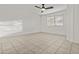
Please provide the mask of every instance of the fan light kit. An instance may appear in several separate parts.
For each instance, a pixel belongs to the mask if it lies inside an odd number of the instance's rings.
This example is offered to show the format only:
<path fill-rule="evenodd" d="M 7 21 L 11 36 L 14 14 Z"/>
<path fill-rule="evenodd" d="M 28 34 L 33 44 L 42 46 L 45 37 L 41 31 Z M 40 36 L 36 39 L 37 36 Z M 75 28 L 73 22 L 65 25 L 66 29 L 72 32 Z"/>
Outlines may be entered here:
<path fill-rule="evenodd" d="M 45 7 L 45 4 L 42 4 L 42 7 L 36 6 L 34 7 L 41 9 L 41 13 L 42 13 L 46 10 L 48 9 L 52 9 L 54 7 L 50 6 L 51 7 Z"/>

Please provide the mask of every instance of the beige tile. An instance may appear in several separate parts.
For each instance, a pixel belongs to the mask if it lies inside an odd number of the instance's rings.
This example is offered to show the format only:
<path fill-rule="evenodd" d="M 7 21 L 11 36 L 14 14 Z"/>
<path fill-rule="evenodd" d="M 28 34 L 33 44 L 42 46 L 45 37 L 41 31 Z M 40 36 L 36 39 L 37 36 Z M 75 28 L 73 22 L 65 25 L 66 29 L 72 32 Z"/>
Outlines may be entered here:
<path fill-rule="evenodd" d="M 59 48 L 56 52 L 56 54 L 66 54 L 70 53 L 70 48 Z"/>
<path fill-rule="evenodd" d="M 2 43 L 0 41 L 0 55 L 2 52 Z"/>
<path fill-rule="evenodd" d="M 2 47 L 0 42 L 0 55 L 2 52 Z"/>
<path fill-rule="evenodd" d="M 27 49 L 26 49 L 19 47 L 20 48 L 17 47 L 16 49 L 17 53 L 22 54 L 26 53 L 30 53 L 32 51 L 28 52 L 30 51 Z"/>
<path fill-rule="evenodd" d="M 79 54 L 79 49 L 77 48 L 72 48 L 71 53 L 74 54 Z"/>
<path fill-rule="evenodd" d="M 60 54 L 66 54 L 70 53 L 71 49 L 71 42 L 69 42 L 65 40 L 56 52 L 57 55 L 57 53 Z"/>
<path fill-rule="evenodd" d="M 17 54 L 16 50 L 12 50 L 8 49 L 10 50 L 5 50 L 1 53 L 6 54 Z"/>
<path fill-rule="evenodd" d="M 66 48 L 69 44 L 70 46 L 69 42 L 65 41 L 65 37 L 63 36 L 54 35 L 45 33 L 35 33 L 37 34 L 25 35 L 20 36 L 10 37 L 4 38 L 2 39 L 0 44 L 3 44 L 1 46 L 1 50 L 0 51 L 4 53 L 5 54 L 6 53 L 10 54 L 12 53 L 16 54 L 14 53 L 25 54 L 23 53 L 28 54 L 35 54 L 42 53 L 40 54 L 46 53 L 44 54 L 56 53 L 57 50 L 58 50 L 58 53 L 62 51 L 64 53 L 65 53 L 69 50 L 66 50 Z M 68 43 L 64 43 L 61 49 L 57 49 L 59 48 L 62 44 L 63 42 L 67 42 Z"/>
<path fill-rule="evenodd" d="M 72 46 L 71 53 L 75 54 L 79 54 L 79 44 L 75 43 L 73 43 Z"/>
<path fill-rule="evenodd" d="M 48 54 L 52 54 L 56 52 L 58 47 L 48 47 L 48 48 L 43 50 L 41 53 Z"/>

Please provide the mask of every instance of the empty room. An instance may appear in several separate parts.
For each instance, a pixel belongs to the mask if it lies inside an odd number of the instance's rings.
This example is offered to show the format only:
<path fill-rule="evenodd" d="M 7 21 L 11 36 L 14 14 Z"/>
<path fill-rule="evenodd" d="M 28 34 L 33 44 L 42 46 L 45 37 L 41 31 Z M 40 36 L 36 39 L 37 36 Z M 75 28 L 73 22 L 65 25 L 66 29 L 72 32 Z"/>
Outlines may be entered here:
<path fill-rule="evenodd" d="M 79 16 L 78 18 L 79 12 L 79 6 L 78 4 L 74 5 L 76 4 L 0 4 L 0 54 L 78 54 L 79 52 Z"/>

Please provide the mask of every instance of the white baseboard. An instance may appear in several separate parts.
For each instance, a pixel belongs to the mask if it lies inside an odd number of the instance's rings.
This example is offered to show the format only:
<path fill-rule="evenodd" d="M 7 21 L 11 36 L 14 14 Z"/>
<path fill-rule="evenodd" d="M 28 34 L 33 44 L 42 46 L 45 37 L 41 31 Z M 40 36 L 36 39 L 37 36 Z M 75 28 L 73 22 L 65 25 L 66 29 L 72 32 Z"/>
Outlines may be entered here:
<path fill-rule="evenodd" d="M 27 32 L 29 33 L 25 32 L 21 32 L 9 34 L 5 36 L 1 37 L 0 38 L 12 37 L 24 35 L 34 34 L 37 33 L 41 33 L 37 31 L 38 32 Z"/>

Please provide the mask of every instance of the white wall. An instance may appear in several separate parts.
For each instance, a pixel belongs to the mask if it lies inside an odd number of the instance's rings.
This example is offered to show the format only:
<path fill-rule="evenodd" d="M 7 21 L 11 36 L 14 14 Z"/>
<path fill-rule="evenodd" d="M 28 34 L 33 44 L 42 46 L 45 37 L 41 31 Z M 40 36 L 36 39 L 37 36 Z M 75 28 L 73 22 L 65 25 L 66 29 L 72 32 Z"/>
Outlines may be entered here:
<path fill-rule="evenodd" d="M 63 11 L 58 11 L 50 14 L 42 15 L 41 18 L 42 25 L 41 26 L 41 31 L 44 32 L 56 34 L 65 35 L 65 21 L 64 23 L 65 18 L 64 13 L 65 15 L 65 10 L 61 10 Z M 59 15 L 63 15 L 64 19 L 63 20 L 64 24 L 63 22 L 63 26 L 48 26 L 47 23 L 47 17 L 49 16 L 53 16 L 57 15 L 55 16 Z"/>
<path fill-rule="evenodd" d="M 73 30 L 74 23 L 73 22 L 74 18 L 73 14 L 74 16 L 74 5 L 68 5 L 67 8 L 65 16 L 66 16 L 65 22 L 66 24 L 66 39 L 70 41 L 73 41 L 74 36 L 73 33 L 74 35 Z"/>
<path fill-rule="evenodd" d="M 6 21 L 19 20 L 19 19 L 23 21 L 23 25 L 21 26 L 23 26 L 23 30 L 19 32 L 15 33 L 18 34 L 26 34 L 40 32 L 44 32 L 56 34 L 66 35 L 66 38 L 67 40 L 79 43 L 79 15 L 78 17 L 79 13 L 79 5 L 67 5 L 67 9 L 61 11 L 57 11 L 56 13 L 56 11 L 50 14 L 46 14 L 42 16 L 39 14 L 39 10 L 33 7 L 35 5 L 0 5 L 0 21 Z M 45 17 L 55 15 L 61 14 L 64 13 L 64 25 L 61 27 L 56 26 L 55 28 L 55 26 L 49 27 L 47 25 L 47 19 L 46 21 L 47 18 Z M 14 34 L 12 33 L 12 35 L 16 35 Z M 0 35 L 2 35 L 1 33 Z"/>
<path fill-rule="evenodd" d="M 42 24 L 41 27 L 41 31 L 44 32 L 56 34 L 61 34 L 66 35 L 66 39 L 73 42 L 78 43 L 79 43 L 79 5 L 73 5 L 75 4 L 71 5 L 67 5 L 67 6 L 66 10 L 59 12 L 61 11 L 49 14 L 46 14 L 41 17 L 42 19 L 41 20 Z M 47 24 L 47 16 L 51 16 L 61 14 L 63 11 L 64 13 L 64 26 L 62 27 L 58 27 L 54 26 L 48 27 Z"/>
<path fill-rule="evenodd" d="M 73 33 L 74 37 L 74 40 L 73 41 L 77 43 L 79 43 L 79 5 L 74 5 L 74 35 Z"/>
<path fill-rule="evenodd" d="M 41 26 L 41 31 L 44 32 L 56 34 L 61 34 L 66 35 L 66 39 L 73 42 L 78 43 L 79 43 L 79 5 L 67 5 L 67 9 L 63 11 L 60 12 L 56 12 L 51 14 L 46 14 L 40 17 L 42 18 L 41 21 L 42 25 Z M 46 21 L 47 18 L 45 17 L 49 16 L 61 14 L 63 12 L 64 12 L 64 26 L 62 27 L 58 27 L 54 26 L 48 27 L 47 24 L 47 19 Z"/>
<path fill-rule="evenodd" d="M 67 15 L 66 20 L 66 33 L 67 37 L 66 35 L 67 38 L 66 39 L 73 42 L 78 43 L 79 43 L 79 5 L 68 5 L 68 7 L 66 13 L 66 17 Z"/>
<path fill-rule="evenodd" d="M 24 33 L 28 34 L 26 33 L 33 33 L 41 31 L 40 30 L 40 15 L 39 17 L 36 11 L 38 11 L 32 6 L 34 5 L 29 4 L 31 5 L 18 5 L 14 4 L 16 5 L 0 5 L 0 21 L 5 21 L 9 20 L 7 21 L 11 20 L 9 21 L 14 20 L 19 20 L 19 19 L 23 21 L 23 25 L 21 26 L 23 26 L 23 30 L 21 31 L 22 35 Z M 0 35 L 1 35 L 1 34 L 0 33 Z"/>

